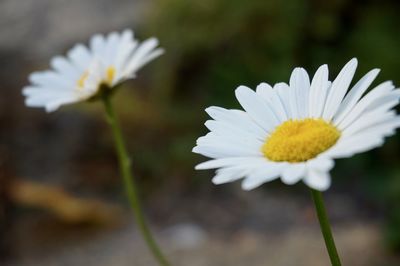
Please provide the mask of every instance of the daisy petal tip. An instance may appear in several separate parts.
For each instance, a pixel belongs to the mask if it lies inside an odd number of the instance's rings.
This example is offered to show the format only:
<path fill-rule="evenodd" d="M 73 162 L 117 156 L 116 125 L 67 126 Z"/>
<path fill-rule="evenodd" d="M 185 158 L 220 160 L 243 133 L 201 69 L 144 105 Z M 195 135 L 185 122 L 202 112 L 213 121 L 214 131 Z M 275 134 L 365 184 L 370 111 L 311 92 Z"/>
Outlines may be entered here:
<path fill-rule="evenodd" d="M 244 178 L 244 179 L 241 184 L 241 188 L 246 191 L 249 191 L 257 188 L 266 182 L 258 182 L 251 178 L 248 177 Z"/>
<path fill-rule="evenodd" d="M 122 31 L 122 35 L 126 34 L 134 36 L 133 35 L 133 30 L 129 28 L 127 28 Z"/>
<path fill-rule="evenodd" d="M 32 104 L 31 100 L 29 99 L 31 98 L 25 98 L 24 102 L 25 106 L 30 107 L 36 107 L 36 105 Z"/>
<path fill-rule="evenodd" d="M 208 129 L 210 127 L 210 123 L 213 123 L 214 120 L 206 120 L 208 121 L 204 122 L 204 127 L 205 125 Z"/>
<path fill-rule="evenodd" d="M 375 68 L 370 71 L 371 75 L 375 75 L 376 76 L 380 73 L 381 69 L 377 68 Z"/>
<path fill-rule="evenodd" d="M 58 62 L 59 62 L 61 58 L 62 61 L 62 57 L 60 56 L 53 56 L 50 60 L 50 64 L 51 66 L 55 66 L 57 63 Z"/>
<path fill-rule="evenodd" d="M 300 181 L 297 179 L 296 180 L 292 179 L 288 179 L 284 177 L 279 178 L 282 180 L 280 181 L 286 185 L 294 185 Z"/>
<path fill-rule="evenodd" d="M 327 191 L 330 187 L 330 185 L 325 186 L 312 188 L 318 191 L 323 192 Z"/>
<path fill-rule="evenodd" d="M 195 166 L 194 169 L 197 170 L 203 170 L 203 167 L 202 169 L 201 164 L 199 164 Z M 193 151 L 193 150 L 192 149 L 192 151 Z"/>
<path fill-rule="evenodd" d="M 23 87 L 23 88 L 21 92 L 23 96 L 28 96 L 29 94 L 29 87 Z"/>
<path fill-rule="evenodd" d="M 28 75 L 28 80 L 32 83 L 36 83 L 35 80 L 40 79 L 41 75 L 42 73 L 43 75 L 43 71 L 35 71 Z"/>
<path fill-rule="evenodd" d="M 255 186 L 245 183 L 247 182 L 242 182 L 241 187 L 244 191 L 250 191 L 258 187 L 259 186 Z"/>
<path fill-rule="evenodd" d="M 59 107 L 58 105 L 46 105 L 45 108 L 46 113 L 51 113 L 57 110 Z"/>
<path fill-rule="evenodd" d="M 142 43 L 150 46 L 152 46 L 156 47 L 159 43 L 158 39 L 155 37 L 151 37 L 147 39 Z"/>
<path fill-rule="evenodd" d="M 250 188 L 245 184 L 243 183 L 242 182 L 241 187 L 244 191 L 249 191 L 252 189 Z"/>
<path fill-rule="evenodd" d="M 303 72 L 307 73 L 307 71 L 302 67 L 298 67 L 297 66 L 296 71 L 300 73 L 305 73 Z"/>
<path fill-rule="evenodd" d="M 238 94 L 249 93 L 247 92 L 252 91 L 249 87 L 242 85 L 241 85 L 237 87 L 235 91 L 236 96 L 238 96 Z"/>
<path fill-rule="evenodd" d="M 154 51 L 152 54 L 154 56 L 154 60 L 155 59 L 165 54 L 166 52 L 167 51 L 163 48 L 159 48 L 155 50 Z"/>
<path fill-rule="evenodd" d="M 200 153 L 199 150 L 198 146 L 196 146 L 192 148 L 192 152 L 198 154 Z"/>
<path fill-rule="evenodd" d="M 358 59 L 355 57 L 353 57 L 348 63 L 348 64 L 354 66 L 352 67 L 357 67 L 358 63 Z"/>
<path fill-rule="evenodd" d="M 307 185 L 311 188 L 317 190 L 321 192 L 323 192 L 329 189 L 331 185 L 331 180 L 330 178 L 328 179 L 324 181 L 326 182 L 308 182 Z"/>
<path fill-rule="evenodd" d="M 318 69 L 317 72 L 320 71 L 321 71 L 323 77 L 325 77 L 325 79 L 328 79 L 329 72 L 329 68 L 327 64 L 323 64 L 325 65 L 321 65 Z"/>
<path fill-rule="evenodd" d="M 257 85 L 257 90 L 266 89 L 272 89 L 272 86 L 269 84 L 265 82 L 262 82 Z"/>
<path fill-rule="evenodd" d="M 206 110 L 204 111 L 208 113 L 210 111 L 214 108 L 214 106 L 210 106 L 208 107 L 207 107 L 203 110 Z"/>
<path fill-rule="evenodd" d="M 308 74 L 306 70 L 304 68 L 300 67 L 296 67 L 292 72 L 292 73 L 290 78 L 293 83 L 294 81 L 294 79 L 298 77 L 306 76 L 307 75 L 308 77 Z"/>
<path fill-rule="evenodd" d="M 210 115 L 210 116 L 215 112 L 218 107 L 214 106 L 210 106 L 204 109 L 206 113 Z"/>
<path fill-rule="evenodd" d="M 228 182 L 218 179 L 220 178 L 215 177 L 213 178 L 211 179 L 213 180 L 211 180 L 214 185 L 220 185 Z"/>

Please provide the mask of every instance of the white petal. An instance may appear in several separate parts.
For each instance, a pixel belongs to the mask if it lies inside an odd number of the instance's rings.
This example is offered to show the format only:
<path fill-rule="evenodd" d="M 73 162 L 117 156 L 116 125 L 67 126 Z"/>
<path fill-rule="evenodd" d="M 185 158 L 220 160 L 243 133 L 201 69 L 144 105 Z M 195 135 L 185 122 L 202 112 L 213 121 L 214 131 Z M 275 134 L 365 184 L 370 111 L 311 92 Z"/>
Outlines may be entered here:
<path fill-rule="evenodd" d="M 381 104 L 381 105 L 376 107 L 373 109 L 372 109 L 369 107 L 363 112 L 363 116 L 365 116 L 365 114 L 374 113 L 380 113 L 382 114 L 386 112 L 391 112 L 389 111 L 399 103 L 399 99 L 392 99 L 394 100 L 389 100 L 385 103 Z"/>
<path fill-rule="evenodd" d="M 216 144 L 217 145 L 230 146 L 237 147 L 234 149 L 246 150 L 250 150 L 261 151 L 261 148 L 263 144 L 263 142 L 258 141 L 258 140 L 251 137 L 230 135 L 218 135 L 214 132 L 211 132 L 206 135 L 202 137 L 198 138 L 197 142 L 196 142 L 198 146 L 205 145 L 212 145 Z"/>
<path fill-rule="evenodd" d="M 326 98 L 329 86 L 328 75 L 328 65 L 323 65 L 319 67 L 314 76 L 310 87 L 309 106 L 309 113 L 310 117 L 317 118 L 321 117 L 322 115 L 326 100 Z"/>
<path fill-rule="evenodd" d="M 309 77 L 306 71 L 302 68 L 295 68 L 292 73 L 290 80 L 290 86 L 291 90 L 295 92 L 295 97 L 293 98 L 294 102 L 292 106 L 295 106 L 297 113 L 297 118 L 302 119 L 308 116 L 308 106 L 309 96 L 310 82 Z"/>
<path fill-rule="evenodd" d="M 332 159 L 326 158 L 320 156 L 318 157 L 307 161 L 307 167 L 309 168 L 323 172 L 327 172 L 331 170 L 332 169 L 334 165 L 334 161 Z"/>
<path fill-rule="evenodd" d="M 81 44 L 77 44 L 67 53 L 68 57 L 74 65 L 78 68 L 83 72 L 86 71 L 89 66 L 90 62 L 91 64 L 92 57 L 90 52 L 85 46 Z"/>
<path fill-rule="evenodd" d="M 27 87 L 23 90 L 25 91 L 24 93 L 28 96 L 26 99 L 25 103 L 29 106 L 37 106 L 35 107 L 43 106 L 48 102 L 53 100 L 58 99 L 65 97 L 68 97 L 74 92 L 70 91 L 66 91 L 42 89 L 34 91 L 29 90 L 32 88 L 28 87 Z"/>
<path fill-rule="evenodd" d="M 342 136 L 349 136 L 353 134 L 361 131 L 369 127 L 374 125 L 387 120 L 395 116 L 397 114 L 393 111 L 391 112 L 369 112 L 365 114 L 353 123 L 346 128 L 342 133 Z"/>
<path fill-rule="evenodd" d="M 65 97 L 51 101 L 47 102 L 45 106 L 46 113 L 47 112 L 52 112 L 57 110 L 60 106 L 77 102 L 80 99 L 77 99 L 75 95 L 70 95 L 69 97 Z"/>
<path fill-rule="evenodd" d="M 80 70 L 79 70 L 75 67 L 64 57 L 60 56 L 55 56 L 57 57 L 52 58 L 50 63 L 51 65 L 57 72 L 71 80 L 72 82 L 76 82 L 76 80 L 80 78 L 81 72 Z"/>
<path fill-rule="evenodd" d="M 256 93 L 265 99 L 270 99 L 272 97 L 273 91 L 272 87 L 267 83 L 263 82 L 264 83 L 260 83 L 256 88 Z"/>
<path fill-rule="evenodd" d="M 286 121 L 288 118 L 287 114 L 284 107 L 281 102 L 279 95 L 278 97 L 278 93 L 276 90 L 272 89 L 272 87 L 266 83 L 262 83 L 257 86 L 256 91 L 257 94 L 260 95 L 267 105 L 271 106 L 271 110 L 272 110 L 275 116 L 280 123 Z"/>
<path fill-rule="evenodd" d="M 306 167 L 305 163 L 296 163 L 294 164 L 288 164 L 285 169 L 284 169 L 282 174 L 281 179 L 284 184 L 291 185 L 296 183 L 304 177 L 306 172 Z"/>
<path fill-rule="evenodd" d="M 97 34 L 93 36 L 90 41 L 90 48 L 94 56 L 100 58 L 104 55 L 106 47 L 106 42 L 104 36 L 100 35 L 101 34 Z"/>
<path fill-rule="evenodd" d="M 52 97 L 54 95 L 62 95 L 69 94 L 70 92 L 70 90 L 66 90 L 54 89 L 53 87 L 49 87 L 31 86 L 27 86 L 23 88 L 22 92 L 24 96 L 30 96 L 34 97 L 40 95 Z"/>
<path fill-rule="evenodd" d="M 328 172 L 323 172 L 316 170 L 312 169 L 308 169 L 307 174 L 304 179 L 303 178 L 305 184 L 311 188 L 312 188 L 319 191 L 323 191 L 327 190 L 330 187 L 331 183 L 331 178 Z"/>
<path fill-rule="evenodd" d="M 125 71 L 127 75 L 131 75 L 133 74 L 140 68 L 144 65 L 151 60 L 152 60 L 157 57 L 163 53 L 163 49 L 158 49 L 154 50 L 157 46 L 159 41 L 155 38 L 149 38 L 138 46 L 136 50 L 134 51 L 132 56 L 128 63 L 127 64 Z"/>
<path fill-rule="evenodd" d="M 162 48 L 158 48 L 150 52 L 144 57 L 139 60 L 141 61 L 138 61 L 135 68 L 134 69 L 135 71 L 141 68 L 149 62 L 164 54 L 165 52 L 166 51 Z"/>
<path fill-rule="evenodd" d="M 346 93 L 357 68 L 357 59 L 354 58 L 348 62 L 343 68 L 340 72 L 337 77 L 333 82 L 328 95 L 324 110 L 323 117 L 325 120 L 330 121 L 336 113 Z"/>
<path fill-rule="evenodd" d="M 366 111 L 371 111 L 382 108 L 382 106 L 391 103 L 393 103 L 390 108 L 397 104 L 400 98 L 400 89 L 396 89 L 376 99 L 366 108 Z"/>
<path fill-rule="evenodd" d="M 53 71 L 42 71 L 40 72 L 35 72 L 29 75 L 29 81 L 35 85 L 37 85 L 45 87 L 51 87 L 55 89 L 65 89 L 67 90 L 72 88 L 76 85 L 67 78 Z"/>
<path fill-rule="evenodd" d="M 213 145 L 203 145 L 194 147 L 192 151 L 195 153 L 198 153 L 211 158 L 237 157 L 250 156 L 262 156 L 262 155 L 261 151 L 249 149 L 245 147 L 237 147 L 230 145 L 218 144 L 214 144 L 213 142 Z"/>
<path fill-rule="evenodd" d="M 397 117 L 393 117 L 392 119 L 379 124 L 379 125 L 374 126 L 369 128 L 369 129 L 372 133 L 382 131 L 384 135 L 385 136 L 389 136 L 395 133 L 395 130 L 400 127 L 400 116 L 395 116 Z"/>
<path fill-rule="evenodd" d="M 360 137 L 347 140 L 339 143 L 328 151 L 326 154 L 333 158 L 347 158 L 352 156 L 355 154 L 364 152 L 380 146 L 383 144 L 383 139 L 375 136 L 361 137 Z"/>
<path fill-rule="evenodd" d="M 250 173 L 247 176 L 243 181 L 242 184 L 242 188 L 245 190 L 251 190 L 265 183 L 273 180 L 278 178 L 280 174 L 282 169 L 282 165 L 278 164 L 276 164 L 270 163 L 272 164 L 267 164 L 254 170 Z"/>
<path fill-rule="evenodd" d="M 133 32 L 130 30 L 125 30 L 121 35 L 120 42 L 118 47 L 116 56 L 114 60 L 114 64 L 115 66 L 119 71 L 117 78 L 118 79 L 125 78 L 121 75 L 125 72 L 125 67 L 128 62 L 129 57 L 137 46 L 138 42 L 137 41 L 133 39 Z"/>
<path fill-rule="evenodd" d="M 239 166 L 233 166 L 235 167 L 230 167 L 218 169 L 216 172 L 216 174 L 212 180 L 213 183 L 217 185 L 221 184 L 235 181 L 245 176 L 251 169 L 245 167 Z"/>
<path fill-rule="evenodd" d="M 293 118 L 295 117 L 293 117 L 290 105 L 290 96 L 291 98 L 290 87 L 285 83 L 278 83 L 274 85 L 274 89 L 279 97 L 281 103 L 284 109 L 288 119 Z"/>
<path fill-rule="evenodd" d="M 246 131 L 246 128 L 240 127 L 228 122 L 222 121 L 209 120 L 205 122 L 205 126 L 212 132 L 217 136 L 223 137 L 227 136 L 231 137 L 248 138 L 254 138 L 256 142 L 257 141 L 262 142 L 266 139 L 265 134 L 262 139 L 257 138 L 256 135 L 255 135 L 248 131 Z"/>
<path fill-rule="evenodd" d="M 48 91 L 44 90 L 44 91 L 41 90 L 36 92 L 29 95 L 25 100 L 25 104 L 29 107 L 45 107 L 47 112 L 51 112 L 54 111 L 64 104 L 80 101 L 76 96 L 73 91 L 64 91 L 56 90 Z M 26 91 L 30 90 L 26 87 Z"/>
<path fill-rule="evenodd" d="M 247 87 L 243 86 L 239 86 L 235 91 L 236 96 L 239 102 L 246 111 L 258 124 L 260 126 L 266 130 L 267 132 L 271 132 L 273 128 L 280 124 L 271 110 L 257 95 L 254 91 Z"/>
<path fill-rule="evenodd" d="M 213 130 L 217 131 L 217 127 L 227 126 L 229 128 L 225 130 L 231 130 L 233 134 L 239 133 L 244 134 L 248 136 L 252 136 L 257 139 L 264 142 L 267 136 L 267 132 L 255 123 L 248 114 L 240 110 L 229 110 L 218 107 L 210 107 L 206 109 L 207 113 L 219 123 L 219 125 L 215 124 L 214 128 Z"/>
<path fill-rule="evenodd" d="M 380 70 L 378 69 L 374 69 L 369 72 L 361 79 L 359 80 L 349 92 L 346 96 L 341 104 L 339 109 L 334 118 L 334 123 L 337 124 L 341 122 L 348 114 L 353 109 L 355 105 L 374 80 L 378 74 Z"/>
<path fill-rule="evenodd" d="M 336 124 L 337 127 L 342 130 L 344 129 L 356 120 L 372 103 L 381 97 L 385 96 L 386 95 L 395 88 L 391 82 L 384 82 L 372 90 L 361 99 L 355 106 L 352 110 L 339 124 Z"/>
<path fill-rule="evenodd" d="M 254 164 L 258 164 L 262 163 L 266 161 L 265 158 L 261 157 L 231 157 L 229 158 L 225 158 L 210 160 L 199 164 L 194 168 L 197 170 L 201 170 L 217 168 L 223 167 L 236 166 L 234 165 L 241 166 L 246 166 Z"/>
<path fill-rule="evenodd" d="M 381 146 L 384 142 L 384 137 L 394 134 L 396 128 L 400 127 L 400 118 L 396 116 L 382 122 L 378 124 L 373 125 L 359 132 L 349 136 L 344 135 L 332 148 L 325 153 L 328 156 L 334 158 L 343 158 L 351 156 L 358 153 L 364 152 L 377 147 Z"/>
<path fill-rule="evenodd" d="M 110 66 L 113 65 L 115 59 L 118 52 L 118 45 L 120 41 L 120 35 L 116 32 L 113 32 L 109 33 L 106 39 L 105 47 L 105 51 L 103 56 L 104 58 L 104 62 L 103 62 L 106 66 Z"/>

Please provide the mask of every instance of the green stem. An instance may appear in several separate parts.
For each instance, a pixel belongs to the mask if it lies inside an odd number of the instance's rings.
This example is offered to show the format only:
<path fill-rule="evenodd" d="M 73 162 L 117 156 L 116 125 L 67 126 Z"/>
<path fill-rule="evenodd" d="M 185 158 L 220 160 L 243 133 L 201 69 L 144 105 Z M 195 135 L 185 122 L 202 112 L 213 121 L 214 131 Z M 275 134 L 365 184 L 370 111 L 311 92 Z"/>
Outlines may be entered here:
<path fill-rule="evenodd" d="M 170 265 L 164 256 L 154 239 L 146 223 L 139 200 L 135 182 L 131 173 L 131 161 L 126 150 L 123 138 L 111 101 L 111 95 L 105 92 L 102 97 L 104 104 L 108 122 L 112 130 L 121 173 L 124 181 L 124 186 L 138 226 L 149 248 L 161 266 L 168 266 Z"/>
<path fill-rule="evenodd" d="M 321 229 L 325 242 L 326 246 L 331 262 L 332 266 L 341 266 L 340 258 L 339 257 L 334 241 L 331 229 L 326 212 L 322 195 L 322 193 L 316 190 L 312 189 L 311 190 L 311 191 L 316 210 L 316 211 L 319 221 Z"/>

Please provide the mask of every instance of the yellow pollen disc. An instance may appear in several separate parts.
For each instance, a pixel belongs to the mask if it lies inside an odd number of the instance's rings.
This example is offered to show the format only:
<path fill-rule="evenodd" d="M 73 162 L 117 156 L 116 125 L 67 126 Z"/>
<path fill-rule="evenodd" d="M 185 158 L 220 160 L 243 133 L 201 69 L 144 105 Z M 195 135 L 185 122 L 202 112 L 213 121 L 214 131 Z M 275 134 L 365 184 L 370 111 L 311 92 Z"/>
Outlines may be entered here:
<path fill-rule="evenodd" d="M 289 120 L 278 126 L 268 138 L 262 147 L 262 151 L 265 157 L 272 161 L 283 162 L 301 162 L 306 161 L 315 157 L 319 154 L 333 146 L 339 138 L 341 134 L 337 128 L 331 124 L 321 119 L 314 119 L 309 118 L 301 120 Z"/>
<path fill-rule="evenodd" d="M 88 76 L 88 72 L 86 71 L 85 71 L 77 82 L 79 88 L 80 86 L 80 88 L 84 87 L 84 84 Z"/>
<path fill-rule="evenodd" d="M 106 80 L 105 82 L 109 85 L 111 85 L 114 79 L 115 73 L 115 68 L 113 67 L 108 67 L 106 71 Z"/>

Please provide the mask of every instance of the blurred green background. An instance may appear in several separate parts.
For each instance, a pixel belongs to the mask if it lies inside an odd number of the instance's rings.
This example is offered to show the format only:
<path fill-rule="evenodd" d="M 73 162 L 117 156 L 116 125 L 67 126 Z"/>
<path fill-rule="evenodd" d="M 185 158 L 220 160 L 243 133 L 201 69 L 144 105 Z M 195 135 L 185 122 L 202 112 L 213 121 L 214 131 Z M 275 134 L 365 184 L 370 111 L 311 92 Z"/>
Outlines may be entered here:
<path fill-rule="evenodd" d="M 202 231 L 206 241 L 194 250 L 168 251 L 180 265 L 246 265 L 289 265 L 326 265 L 327 259 L 320 237 L 307 190 L 301 183 L 290 188 L 276 181 L 252 192 L 241 192 L 237 183 L 216 187 L 210 183 L 212 172 L 194 172 L 194 165 L 206 159 L 190 152 L 197 138 L 207 132 L 203 124 L 208 119 L 203 109 L 212 105 L 239 108 L 233 92 L 238 85 L 246 85 L 253 88 L 261 82 L 288 82 L 292 68 L 302 66 L 312 75 L 319 65 L 328 63 L 332 80 L 351 57 L 358 57 L 359 65 L 355 80 L 376 66 L 382 70 L 374 85 L 388 79 L 399 85 L 400 53 L 400 1 L 343 1 L 279 0 L 257 1 L 217 0 L 187 1 L 181 0 L 123 1 L 112 3 L 107 1 L 67 2 L 42 0 L 22 2 L 5 1 L 0 4 L 0 28 L 4 34 L 0 38 L 0 88 L 4 94 L 0 102 L 1 141 L 0 146 L 1 171 L 0 182 L 2 199 L 1 227 L 4 231 L 2 257 L 12 265 L 85 265 L 77 263 L 58 264 L 46 256 L 46 248 L 58 241 L 58 248 L 94 239 L 92 233 L 84 239 L 64 236 L 86 234 L 93 229 L 75 227 L 76 221 L 92 224 L 91 216 L 71 220 L 62 215 L 55 221 L 51 218 L 55 208 L 32 203 L 36 197 L 21 200 L 18 183 L 22 179 L 62 188 L 74 197 L 96 199 L 118 206 L 126 204 L 120 186 L 111 137 L 103 120 L 102 105 L 95 103 L 66 107 L 49 116 L 42 111 L 24 108 L 20 90 L 27 82 L 27 75 L 32 71 L 46 68 L 51 57 L 66 50 L 76 42 L 86 42 L 93 33 L 133 27 L 140 40 L 155 35 L 167 53 L 144 68 L 137 79 L 127 83 L 114 99 L 120 116 L 149 217 L 164 244 L 172 243 L 179 231 L 176 225 L 189 224 Z M 333 186 L 327 193 L 328 210 L 338 230 L 346 265 L 400 265 L 400 136 L 389 138 L 383 147 L 347 160 L 339 160 L 333 172 Z M 293 261 L 286 261 L 273 253 L 263 254 L 272 238 L 280 244 L 274 249 L 293 250 Z M 308 243 L 322 253 L 322 258 L 302 251 Z M 227 258 L 233 247 L 225 242 L 236 243 L 238 258 Z M 121 257 L 128 256 L 113 252 L 105 239 L 101 247 Z M 117 244 L 121 237 L 112 230 L 106 230 Z M 50 228 L 47 237 L 31 232 Z M 136 265 L 153 265 L 151 261 L 136 259 Z M 33 245 L 22 245 L 23 237 L 29 235 Z M 114 265 L 131 265 L 129 257 Z M 128 221 L 117 230 L 132 230 Z M 130 216 L 125 208 L 121 217 Z M 71 255 L 83 259 L 75 250 Z M 211 254 L 207 247 L 220 251 Z M 345 237 L 359 239 L 353 243 Z M 258 240 L 258 234 L 266 236 Z"/>

